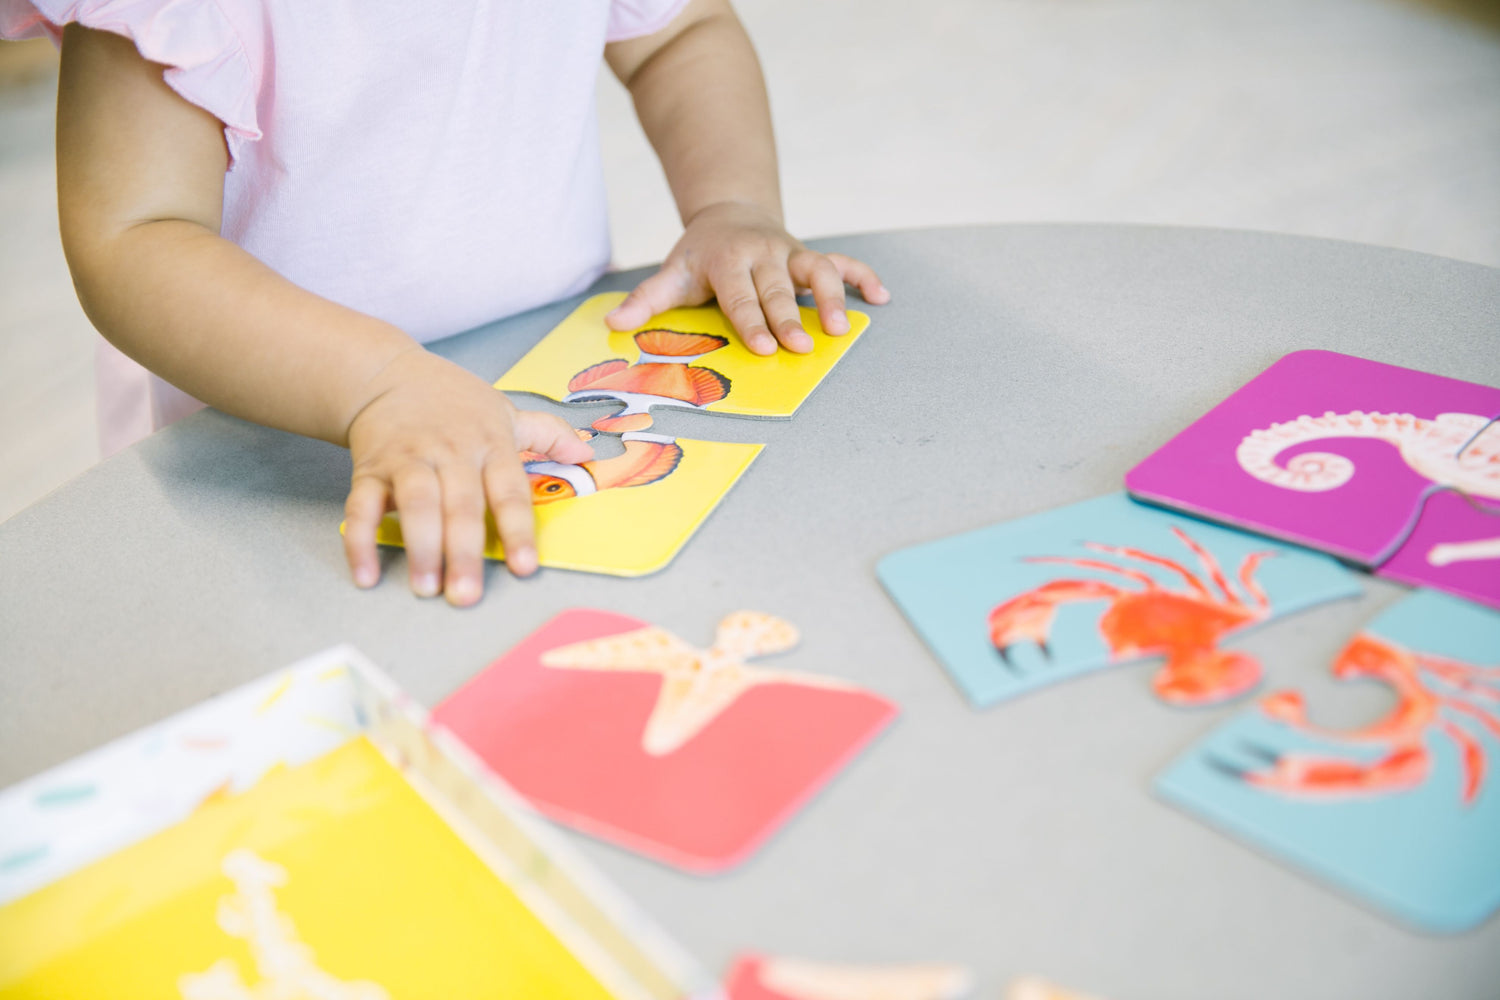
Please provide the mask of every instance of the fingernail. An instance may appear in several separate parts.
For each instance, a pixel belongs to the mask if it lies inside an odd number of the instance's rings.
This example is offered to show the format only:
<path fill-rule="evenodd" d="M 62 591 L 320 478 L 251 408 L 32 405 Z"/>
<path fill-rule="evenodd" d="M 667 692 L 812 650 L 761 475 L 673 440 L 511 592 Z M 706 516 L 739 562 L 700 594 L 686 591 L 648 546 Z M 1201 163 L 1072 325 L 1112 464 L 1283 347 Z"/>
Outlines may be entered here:
<path fill-rule="evenodd" d="M 528 576 L 538 568 L 538 558 L 535 550 L 529 547 L 525 547 L 516 551 L 510 559 L 510 565 L 516 576 Z"/>
<path fill-rule="evenodd" d="M 751 344 L 752 350 L 756 353 L 763 355 L 768 355 L 773 354 L 776 350 L 776 343 L 773 337 L 769 335 L 756 336 Z"/>
<path fill-rule="evenodd" d="M 827 328 L 829 333 L 836 334 L 846 333 L 849 328 L 849 324 L 847 316 L 843 311 L 834 313 Z"/>
<path fill-rule="evenodd" d="M 432 597 L 437 595 L 439 591 L 439 581 L 436 574 L 430 573 L 417 576 L 413 581 L 413 590 L 419 597 Z"/>
<path fill-rule="evenodd" d="M 354 579 L 356 586 L 362 589 L 367 589 L 375 585 L 377 581 L 377 572 L 373 567 L 367 566 L 361 566 L 354 571 Z"/>
<path fill-rule="evenodd" d="M 471 604 L 478 599 L 479 595 L 478 581 L 471 577 L 461 577 L 449 583 L 446 589 L 446 595 L 451 604 L 464 606 Z"/>

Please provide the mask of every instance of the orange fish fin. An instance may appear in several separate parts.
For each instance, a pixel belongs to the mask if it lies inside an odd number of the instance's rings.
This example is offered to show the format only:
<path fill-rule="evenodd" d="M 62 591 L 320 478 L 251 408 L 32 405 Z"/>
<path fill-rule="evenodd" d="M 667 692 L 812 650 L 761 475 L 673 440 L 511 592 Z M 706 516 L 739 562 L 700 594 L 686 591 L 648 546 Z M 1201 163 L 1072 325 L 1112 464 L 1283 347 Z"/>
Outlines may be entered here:
<path fill-rule="evenodd" d="M 710 368 L 690 366 L 686 372 L 693 395 L 690 401 L 699 406 L 704 406 L 724 399 L 730 393 L 731 383 L 729 378 Z"/>
<path fill-rule="evenodd" d="M 622 359 L 612 359 L 592 366 L 580 372 L 569 381 L 567 388 L 569 392 L 579 391 L 614 373 L 622 371 L 629 367 L 629 363 Z"/>
<path fill-rule="evenodd" d="M 627 452 L 631 450 L 631 446 L 637 444 L 657 452 L 638 470 L 617 484 L 617 488 L 622 488 L 650 484 L 665 478 L 677 468 L 682 456 L 682 448 L 674 442 L 669 444 L 627 441 L 625 445 Z"/>
<path fill-rule="evenodd" d="M 644 353 L 660 357 L 690 357 L 705 354 L 727 346 L 729 342 L 727 338 L 716 335 L 680 332 L 662 329 L 655 329 L 637 333 L 634 339 L 639 349 Z"/>
<path fill-rule="evenodd" d="M 648 430 L 653 424 L 653 416 L 648 412 L 644 413 L 618 414 L 599 418 L 592 426 L 597 430 L 616 433 L 623 432 Z"/>

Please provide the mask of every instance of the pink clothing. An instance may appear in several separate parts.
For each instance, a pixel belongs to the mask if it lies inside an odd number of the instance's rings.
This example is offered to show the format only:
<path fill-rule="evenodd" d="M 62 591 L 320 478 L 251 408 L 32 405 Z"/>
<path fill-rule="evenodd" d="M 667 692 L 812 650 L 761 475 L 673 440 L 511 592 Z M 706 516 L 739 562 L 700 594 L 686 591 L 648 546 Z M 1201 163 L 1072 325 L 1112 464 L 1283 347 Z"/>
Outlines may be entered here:
<path fill-rule="evenodd" d="M 130 37 L 145 58 L 166 65 L 165 81 L 178 93 L 223 121 L 232 163 L 225 178 L 223 234 L 294 282 L 327 298 L 388 321 L 426 342 L 582 291 L 606 268 L 611 252 L 593 98 L 604 43 L 653 33 L 671 22 L 687 0 L 434 0 L 419 4 L 346 0 L 0 0 L 0 37 L 59 36 L 70 21 Z M 107 454 L 195 408 L 197 403 L 102 343 L 99 368 L 101 438 Z"/>

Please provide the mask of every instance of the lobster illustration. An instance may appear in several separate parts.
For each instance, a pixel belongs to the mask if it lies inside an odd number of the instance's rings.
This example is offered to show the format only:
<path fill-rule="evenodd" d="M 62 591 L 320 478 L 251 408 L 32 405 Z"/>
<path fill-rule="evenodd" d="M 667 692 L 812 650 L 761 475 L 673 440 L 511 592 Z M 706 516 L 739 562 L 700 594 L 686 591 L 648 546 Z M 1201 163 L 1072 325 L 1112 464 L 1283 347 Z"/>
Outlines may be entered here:
<path fill-rule="evenodd" d="M 1218 649 L 1218 642 L 1226 633 L 1267 618 L 1270 612 L 1270 601 L 1254 579 L 1256 568 L 1272 552 L 1256 552 L 1244 557 L 1237 574 L 1248 601 L 1234 591 L 1213 555 L 1176 526 L 1172 533 L 1191 551 L 1212 582 L 1212 589 L 1202 578 L 1175 560 L 1137 549 L 1089 542 L 1084 547 L 1122 559 L 1165 568 L 1182 577 L 1184 586 L 1173 590 L 1141 570 L 1097 559 L 1052 556 L 1030 557 L 1025 562 L 1058 563 L 1109 573 L 1140 585 L 1139 590 L 1100 579 L 1054 580 L 999 604 L 988 616 L 991 640 L 1006 664 L 1010 665 L 1009 647 L 1022 640 L 1031 640 L 1050 658 L 1047 642 L 1057 606 L 1068 602 L 1106 600 L 1110 603 L 1097 624 L 1115 660 L 1163 653 L 1168 658 L 1153 680 L 1153 689 L 1164 702 L 1181 705 L 1207 705 L 1231 699 L 1255 687 L 1262 673 L 1260 664 L 1248 654 Z"/>
<path fill-rule="evenodd" d="M 1278 793 L 1320 799 L 1391 793 L 1412 789 L 1428 778 L 1432 764 L 1427 735 L 1434 728 L 1457 746 L 1462 776 L 1460 794 L 1465 805 L 1475 802 L 1484 781 L 1488 759 L 1481 739 L 1455 721 L 1462 718 L 1500 740 L 1500 665 L 1486 667 L 1412 651 L 1368 633 L 1359 634 L 1344 648 L 1331 669 L 1336 679 L 1371 678 L 1387 684 L 1395 694 L 1398 702 L 1384 717 L 1367 726 L 1347 731 L 1327 730 L 1309 722 L 1302 697 L 1296 691 L 1279 691 L 1261 700 L 1261 711 L 1291 729 L 1359 747 L 1375 747 L 1379 756 L 1354 759 L 1297 752 L 1281 754 L 1257 745 L 1244 745 L 1243 751 L 1267 767 L 1257 770 L 1240 767 L 1217 757 L 1209 757 L 1208 764 L 1233 778 Z M 1489 702 L 1493 709 L 1475 702 Z"/>

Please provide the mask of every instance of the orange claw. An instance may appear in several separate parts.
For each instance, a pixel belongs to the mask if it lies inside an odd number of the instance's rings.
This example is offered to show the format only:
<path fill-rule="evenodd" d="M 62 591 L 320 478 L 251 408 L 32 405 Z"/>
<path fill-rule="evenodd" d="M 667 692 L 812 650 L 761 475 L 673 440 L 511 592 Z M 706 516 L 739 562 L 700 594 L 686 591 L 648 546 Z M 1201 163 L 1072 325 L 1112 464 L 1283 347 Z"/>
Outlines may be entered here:
<path fill-rule="evenodd" d="M 1259 682 L 1262 672 L 1259 661 L 1245 653 L 1204 648 L 1192 648 L 1170 658 L 1153 679 L 1153 690 L 1165 703 L 1186 706 L 1205 706 L 1231 700 L 1254 688 Z"/>
<path fill-rule="evenodd" d="M 1430 765 L 1430 754 L 1419 741 L 1400 745 L 1378 760 L 1368 763 L 1296 753 L 1278 755 L 1256 747 L 1246 747 L 1248 751 L 1272 764 L 1271 770 L 1257 772 L 1237 768 L 1212 759 L 1213 766 L 1250 784 L 1288 794 L 1327 797 L 1367 795 L 1410 789 L 1426 779 Z"/>
<path fill-rule="evenodd" d="M 1057 605 L 1073 601 L 1107 599 L 1118 596 L 1120 589 L 1100 581 L 1053 581 L 1005 602 L 992 609 L 988 619 L 991 641 L 1004 659 L 1009 663 L 1008 648 L 1019 641 L 1028 640 L 1038 645 L 1046 656 L 1049 652 L 1047 641 Z"/>
<path fill-rule="evenodd" d="M 1462 797 L 1465 804 L 1471 804 L 1476 798 L 1484 777 L 1486 760 L 1483 749 L 1477 740 L 1467 732 L 1446 719 L 1439 719 L 1439 726 L 1457 745 L 1460 751 L 1463 776 Z"/>

